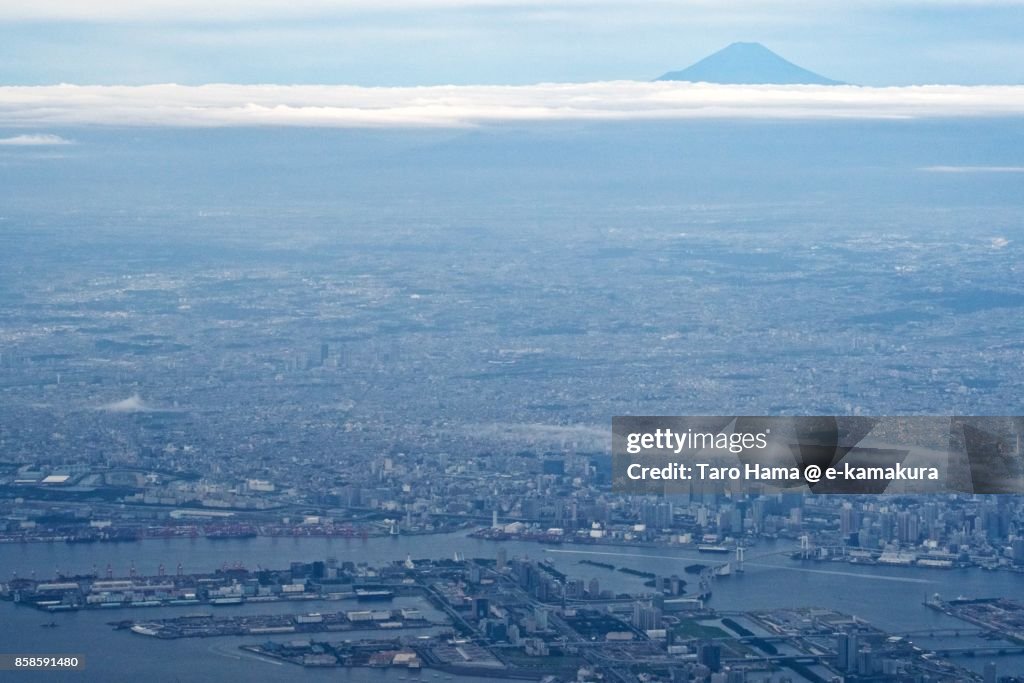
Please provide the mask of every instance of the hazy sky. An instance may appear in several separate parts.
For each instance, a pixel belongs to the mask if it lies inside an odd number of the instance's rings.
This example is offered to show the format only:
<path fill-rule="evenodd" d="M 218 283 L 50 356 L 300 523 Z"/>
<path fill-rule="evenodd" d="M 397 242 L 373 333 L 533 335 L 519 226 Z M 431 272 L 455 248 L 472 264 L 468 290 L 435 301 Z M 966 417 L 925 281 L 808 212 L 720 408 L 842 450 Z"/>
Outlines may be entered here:
<path fill-rule="evenodd" d="M 1024 0 L 686 0 L 678 2 L 599 0 L 294 0 L 283 2 L 260 0 L 43 0 L 16 2 L 0 0 L 0 85 L 71 83 L 86 84 L 199 83 L 339 83 L 369 85 L 502 84 L 653 78 L 666 71 L 681 68 L 734 41 L 759 41 L 804 67 L 838 80 L 867 85 L 898 85 L 914 83 L 1024 83 Z"/>

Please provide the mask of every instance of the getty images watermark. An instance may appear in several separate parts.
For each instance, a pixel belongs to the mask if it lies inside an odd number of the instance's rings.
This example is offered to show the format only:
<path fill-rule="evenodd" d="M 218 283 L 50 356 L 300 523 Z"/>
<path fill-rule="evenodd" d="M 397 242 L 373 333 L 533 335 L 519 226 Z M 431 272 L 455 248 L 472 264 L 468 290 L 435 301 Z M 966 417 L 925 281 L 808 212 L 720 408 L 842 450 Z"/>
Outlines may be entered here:
<path fill-rule="evenodd" d="M 1017 417 L 858 417 L 826 416 L 788 417 L 745 416 L 614 417 L 613 419 L 613 483 L 618 491 L 638 493 L 665 493 L 806 491 L 817 493 L 936 493 L 941 492 L 1024 493 L 1021 448 L 1024 419 Z"/>

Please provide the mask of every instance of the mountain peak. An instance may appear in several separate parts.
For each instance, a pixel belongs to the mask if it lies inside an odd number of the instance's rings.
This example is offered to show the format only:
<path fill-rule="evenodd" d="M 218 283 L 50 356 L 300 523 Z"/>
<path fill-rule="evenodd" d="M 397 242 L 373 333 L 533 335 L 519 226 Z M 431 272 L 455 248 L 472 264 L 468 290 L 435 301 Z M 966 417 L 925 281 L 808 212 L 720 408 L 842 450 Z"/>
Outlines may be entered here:
<path fill-rule="evenodd" d="M 703 82 L 726 84 L 803 84 L 838 85 L 842 83 L 817 74 L 790 62 L 758 42 L 735 42 L 685 69 L 666 73 L 655 80 Z"/>

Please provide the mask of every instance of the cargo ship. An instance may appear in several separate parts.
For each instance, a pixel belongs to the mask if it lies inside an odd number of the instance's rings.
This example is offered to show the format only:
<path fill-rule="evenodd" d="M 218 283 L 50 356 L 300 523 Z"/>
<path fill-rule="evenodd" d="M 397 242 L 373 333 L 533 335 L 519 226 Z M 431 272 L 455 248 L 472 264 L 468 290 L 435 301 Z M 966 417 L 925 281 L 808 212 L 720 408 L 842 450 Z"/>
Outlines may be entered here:
<path fill-rule="evenodd" d="M 698 552 L 702 553 L 723 554 L 728 554 L 731 550 L 727 547 L 719 545 L 699 545 L 697 548 Z"/>
<path fill-rule="evenodd" d="M 355 594 L 358 601 L 373 601 L 378 600 L 382 601 L 391 600 L 394 596 L 394 592 L 387 590 L 372 590 L 356 589 Z"/>
<path fill-rule="evenodd" d="M 215 529 L 206 532 L 205 538 L 209 540 L 220 540 L 243 539 L 255 538 L 259 535 L 256 530 L 250 527 L 232 527 Z"/>
<path fill-rule="evenodd" d="M 242 604 L 244 601 L 242 597 L 221 597 L 209 600 L 209 604 L 216 606 L 235 605 Z"/>

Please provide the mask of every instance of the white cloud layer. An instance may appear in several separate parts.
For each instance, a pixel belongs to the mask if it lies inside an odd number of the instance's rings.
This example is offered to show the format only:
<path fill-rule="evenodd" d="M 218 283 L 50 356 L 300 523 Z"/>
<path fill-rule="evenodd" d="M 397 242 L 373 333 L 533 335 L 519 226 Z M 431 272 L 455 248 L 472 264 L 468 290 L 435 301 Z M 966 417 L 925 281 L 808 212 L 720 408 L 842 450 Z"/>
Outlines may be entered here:
<path fill-rule="evenodd" d="M 585 9 L 593 6 L 614 4 L 615 0 L 222 0 L 213 3 L 206 0 L 104 0 L 100 2 L 84 2 L 80 0 L 35 0 L 31 2 L 0 3 L 0 20 L 44 20 L 97 22 L 110 21 L 248 21 L 281 18 L 305 19 L 365 12 L 454 9 L 507 8 L 535 8 L 553 4 L 559 7 Z M 691 5 L 706 6 L 706 0 L 691 0 Z M 664 4 L 655 0 L 654 5 Z M 746 0 L 756 3 L 760 0 Z"/>
<path fill-rule="evenodd" d="M 954 173 L 958 174 L 965 173 L 1024 173 L 1024 166 L 931 166 L 920 169 L 924 171 L 936 173 Z"/>
<path fill-rule="evenodd" d="M 170 84 L 139 86 L 85 86 L 73 85 L 0 87 L 0 126 L 33 128 L 86 125 L 203 127 L 246 126 L 375 127 L 459 127 L 512 122 L 652 120 L 707 118 L 908 118 L 1021 116 L 1024 112 L 1024 86 L 920 86 L 902 87 L 727 85 L 661 82 L 612 81 L 608 82 L 547 84 L 524 86 L 459 86 L 391 87 L 252 85 L 213 84 L 193 87 Z"/>
<path fill-rule="evenodd" d="M 460 9 L 514 8 L 588 12 L 598 7 L 614 7 L 621 4 L 618 0 L 217 0 L 104 0 L 97 2 L 78 0 L 34 0 L 30 2 L 0 2 L 0 21 L 169 21 L 173 22 L 242 21 L 289 18 L 293 19 L 318 18 L 365 12 Z M 969 9 L 990 6 L 1012 6 L 1024 4 L 1024 0 L 816 0 L 812 3 L 802 0 L 730 0 L 728 10 L 740 13 L 755 11 L 768 12 L 782 11 L 807 12 L 809 4 L 818 10 L 830 7 L 837 10 L 863 7 L 915 7 L 942 6 Z M 639 0 L 630 7 L 645 7 L 658 12 L 721 10 L 721 0 Z"/>
<path fill-rule="evenodd" d="M 51 134 L 23 134 L 10 137 L 0 138 L 0 146 L 27 146 L 31 147 L 42 146 L 55 146 L 72 144 L 72 142 L 60 136 Z"/>

